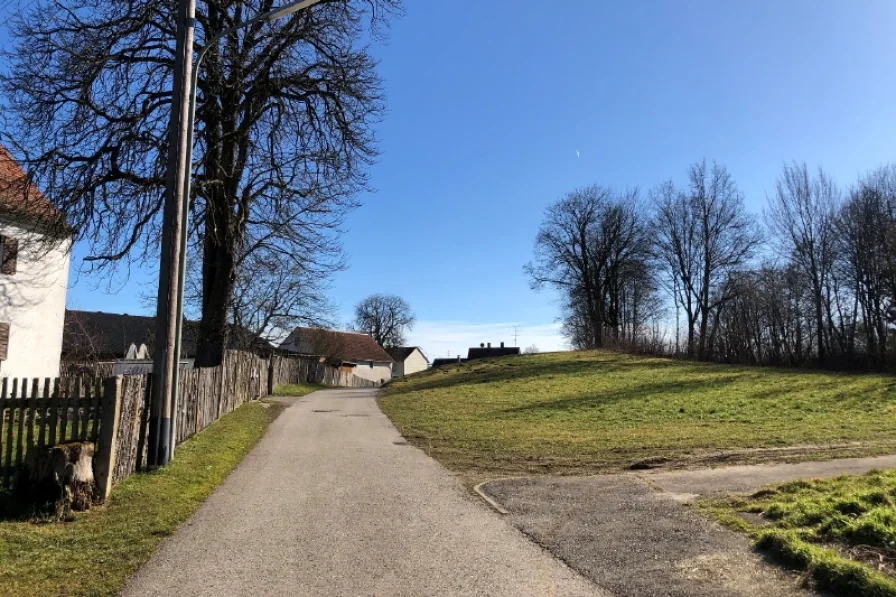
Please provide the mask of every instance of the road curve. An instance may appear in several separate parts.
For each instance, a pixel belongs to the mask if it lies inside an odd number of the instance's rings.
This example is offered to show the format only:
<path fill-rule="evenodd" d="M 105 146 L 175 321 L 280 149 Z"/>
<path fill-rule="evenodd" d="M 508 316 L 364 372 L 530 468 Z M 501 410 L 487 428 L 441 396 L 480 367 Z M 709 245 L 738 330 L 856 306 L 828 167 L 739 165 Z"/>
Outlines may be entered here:
<path fill-rule="evenodd" d="M 383 597 L 463 596 L 602 597 L 607 594 L 533 544 L 505 520 L 468 495 L 452 475 L 418 449 L 403 444 L 397 431 L 378 408 L 373 390 L 331 390 L 317 392 L 294 402 L 271 426 L 262 440 L 184 527 L 163 543 L 158 553 L 128 582 L 123 597 L 161 596 L 220 597 L 234 596 Z"/>

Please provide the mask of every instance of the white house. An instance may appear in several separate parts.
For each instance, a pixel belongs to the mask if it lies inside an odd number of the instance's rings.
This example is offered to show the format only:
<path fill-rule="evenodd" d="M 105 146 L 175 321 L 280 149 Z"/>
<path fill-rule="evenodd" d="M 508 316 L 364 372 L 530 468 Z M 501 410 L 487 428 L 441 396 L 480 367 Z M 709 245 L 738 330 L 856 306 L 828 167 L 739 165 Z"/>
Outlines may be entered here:
<path fill-rule="evenodd" d="M 393 377 L 399 377 L 427 370 L 429 367 L 429 361 L 425 355 L 419 347 L 397 347 L 386 350 L 395 361 L 393 368 Z"/>
<path fill-rule="evenodd" d="M 314 328 L 298 327 L 281 343 L 280 348 L 300 355 L 316 356 L 336 362 L 340 368 L 347 372 L 351 372 L 357 377 L 378 383 L 384 383 L 392 378 L 393 359 L 370 335 L 363 333 L 336 331 Z"/>
<path fill-rule="evenodd" d="M 58 240 L 62 216 L 28 179 L 7 151 L 0 144 L 0 377 L 57 377 L 59 372 L 69 265 L 70 240 L 67 233 L 63 240 Z"/>

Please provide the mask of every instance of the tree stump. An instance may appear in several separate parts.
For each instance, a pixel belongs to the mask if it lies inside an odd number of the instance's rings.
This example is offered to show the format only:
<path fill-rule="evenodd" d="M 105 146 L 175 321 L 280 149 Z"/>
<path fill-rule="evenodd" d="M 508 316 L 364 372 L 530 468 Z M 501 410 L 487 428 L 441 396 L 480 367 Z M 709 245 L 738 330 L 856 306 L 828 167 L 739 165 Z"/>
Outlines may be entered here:
<path fill-rule="evenodd" d="M 54 507 L 57 516 L 64 519 L 70 517 L 72 511 L 83 511 L 92 507 L 94 491 L 93 460 L 95 445 L 90 442 L 71 442 L 50 447 L 36 448 L 29 452 L 17 487 L 27 494 L 29 498 L 39 505 Z"/>

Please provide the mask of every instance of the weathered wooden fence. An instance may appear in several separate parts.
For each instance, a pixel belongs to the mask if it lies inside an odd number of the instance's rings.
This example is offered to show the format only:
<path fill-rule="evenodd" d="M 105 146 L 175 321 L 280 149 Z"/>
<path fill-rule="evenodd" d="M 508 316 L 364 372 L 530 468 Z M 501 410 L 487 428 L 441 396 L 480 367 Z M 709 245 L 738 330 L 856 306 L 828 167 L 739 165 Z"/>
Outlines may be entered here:
<path fill-rule="evenodd" d="M 338 387 L 377 387 L 378 383 L 358 377 L 351 373 L 345 372 L 316 358 L 296 357 L 279 357 L 275 356 L 270 359 L 270 372 L 272 387 L 279 385 L 294 383 L 307 383 Z"/>
<path fill-rule="evenodd" d="M 0 487 L 11 487 L 30 450 L 72 441 L 92 441 L 98 443 L 94 467 L 100 492 L 107 495 L 111 485 L 146 467 L 148 442 L 149 398 L 151 390 L 151 375 L 126 375 L 103 380 L 82 378 L 31 380 L 3 379 L 0 383 Z M 212 368 L 184 369 L 180 373 L 176 414 L 176 446 L 246 402 L 265 397 L 275 386 L 291 383 L 309 383 L 345 387 L 376 387 L 375 383 L 359 378 L 313 358 L 275 356 L 267 360 L 251 353 L 228 351 L 221 366 Z"/>
<path fill-rule="evenodd" d="M 58 379 L 6 379 L 0 380 L 0 487 L 8 488 L 12 486 L 20 468 L 31 450 L 72 441 L 96 441 L 99 435 L 102 388 L 102 380 L 83 381 L 79 379 L 62 382 Z"/>

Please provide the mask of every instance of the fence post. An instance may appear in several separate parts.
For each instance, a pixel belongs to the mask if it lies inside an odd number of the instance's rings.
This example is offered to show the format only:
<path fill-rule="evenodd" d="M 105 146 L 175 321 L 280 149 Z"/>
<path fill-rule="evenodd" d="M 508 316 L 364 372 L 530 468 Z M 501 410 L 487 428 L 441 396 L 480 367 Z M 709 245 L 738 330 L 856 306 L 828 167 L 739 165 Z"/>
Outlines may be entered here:
<path fill-rule="evenodd" d="M 110 496 L 116 460 L 118 433 L 121 405 L 121 376 L 104 379 L 104 391 L 101 410 L 101 427 L 97 450 L 94 460 L 94 475 L 96 486 L 96 500 L 102 503 Z"/>

